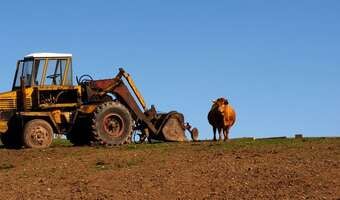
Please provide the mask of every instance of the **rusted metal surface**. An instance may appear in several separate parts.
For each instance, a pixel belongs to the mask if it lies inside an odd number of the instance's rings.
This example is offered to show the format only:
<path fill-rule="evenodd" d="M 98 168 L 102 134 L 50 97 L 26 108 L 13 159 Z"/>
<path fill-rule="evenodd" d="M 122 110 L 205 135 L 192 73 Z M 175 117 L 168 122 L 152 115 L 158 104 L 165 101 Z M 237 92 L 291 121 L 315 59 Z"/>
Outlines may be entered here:
<path fill-rule="evenodd" d="M 194 141 L 198 141 L 199 133 L 199 131 L 196 127 L 192 128 L 192 126 L 188 123 L 186 123 L 185 129 L 189 131 L 190 133 L 191 139 Z"/>
<path fill-rule="evenodd" d="M 104 117 L 103 123 L 104 129 L 110 136 L 116 137 L 120 137 L 123 133 L 124 121 L 121 117 L 121 116 L 114 113 L 110 113 Z"/>
<path fill-rule="evenodd" d="M 55 122 L 55 123 L 59 124 L 62 123 L 61 116 L 62 113 L 61 110 L 55 110 L 51 112 L 51 116 L 52 116 Z"/>
<path fill-rule="evenodd" d="M 83 113 L 88 114 L 90 114 L 94 112 L 97 106 L 98 105 L 92 104 L 88 105 L 84 105 L 80 106 L 80 108 L 78 110 Z"/>
<path fill-rule="evenodd" d="M 138 119 L 142 119 L 144 118 L 144 114 L 139 107 L 133 96 L 131 94 L 126 86 L 122 81 L 118 86 L 113 89 L 112 93 L 114 93 L 118 98 L 118 100 L 124 102 L 125 105 L 129 107 L 132 112 L 133 118 Z"/>
<path fill-rule="evenodd" d="M 142 108 L 146 110 L 145 112 L 142 111 L 137 102 L 130 92 L 128 88 L 121 79 L 123 77 L 131 79 L 128 86 L 136 88 L 132 91 L 136 91 L 137 99 L 141 105 L 146 105 L 141 95 L 133 83 L 131 77 L 125 74 L 125 71 L 121 69 L 118 75 L 113 79 L 97 80 L 89 81 L 88 85 L 92 89 L 90 96 L 102 95 L 106 95 L 108 93 L 114 94 L 118 101 L 122 103 L 129 109 L 131 114 L 133 118 L 136 122 L 141 122 L 139 126 L 137 126 L 137 130 L 139 130 L 139 134 L 137 135 L 139 138 L 138 142 L 144 142 L 147 137 L 150 141 L 152 139 L 170 141 L 179 141 L 177 142 L 187 141 L 185 134 L 186 127 L 184 123 L 184 116 L 181 114 L 175 111 L 164 114 L 159 114 L 153 105 L 150 109 Z M 198 128 L 191 129 L 191 127 L 187 129 L 190 133 L 193 141 L 198 141 Z"/>
<path fill-rule="evenodd" d="M 173 113 L 175 114 L 172 114 L 165 120 L 164 125 L 162 128 L 162 133 L 166 141 L 175 141 L 182 142 L 187 141 L 187 139 L 185 135 L 185 131 L 184 120 L 183 115 L 182 115 L 178 113 Z"/>
<path fill-rule="evenodd" d="M 196 128 L 194 128 L 190 131 L 192 140 L 196 142 L 196 141 L 200 140 L 198 139 L 199 135 L 199 130 Z"/>
<path fill-rule="evenodd" d="M 187 141 L 186 137 L 185 136 L 185 131 L 182 126 L 181 121 L 180 123 L 176 117 L 172 117 L 168 119 L 164 127 L 163 126 L 162 132 L 166 141 L 175 141 L 182 142 Z"/>
<path fill-rule="evenodd" d="M 134 120 L 139 120 L 143 121 L 152 132 L 156 134 L 157 130 L 155 127 L 139 107 L 136 101 L 122 80 L 120 80 L 116 77 L 123 77 L 119 74 L 113 79 L 100 80 L 90 81 L 89 83 L 90 87 L 98 91 L 97 95 L 105 95 L 108 93 L 114 94 L 117 98 L 118 101 L 123 103 L 130 111 Z M 96 95 L 94 92 L 92 95 Z"/>
<path fill-rule="evenodd" d="M 115 84 L 116 83 L 118 82 L 114 79 L 105 79 L 103 80 L 97 80 L 91 81 L 89 82 L 89 86 L 93 89 L 97 89 L 101 91 L 108 92 L 114 88 Z"/>

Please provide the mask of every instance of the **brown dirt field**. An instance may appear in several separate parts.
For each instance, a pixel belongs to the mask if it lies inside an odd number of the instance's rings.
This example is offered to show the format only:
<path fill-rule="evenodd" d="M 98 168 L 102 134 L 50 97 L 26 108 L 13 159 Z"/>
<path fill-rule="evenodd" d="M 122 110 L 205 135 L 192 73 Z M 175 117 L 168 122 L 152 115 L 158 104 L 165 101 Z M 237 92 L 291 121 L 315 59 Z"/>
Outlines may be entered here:
<path fill-rule="evenodd" d="M 112 148 L 96 147 L 70 147 L 64 144 L 56 144 L 51 148 L 42 150 L 30 149 L 14 150 L 0 149 L 0 199 L 10 200 L 15 199 L 88 199 L 340 199 L 340 139 L 319 139 L 297 140 L 288 139 L 284 140 L 249 141 L 243 140 L 222 143 L 207 142 L 195 143 L 170 143 L 131 145 Z"/>

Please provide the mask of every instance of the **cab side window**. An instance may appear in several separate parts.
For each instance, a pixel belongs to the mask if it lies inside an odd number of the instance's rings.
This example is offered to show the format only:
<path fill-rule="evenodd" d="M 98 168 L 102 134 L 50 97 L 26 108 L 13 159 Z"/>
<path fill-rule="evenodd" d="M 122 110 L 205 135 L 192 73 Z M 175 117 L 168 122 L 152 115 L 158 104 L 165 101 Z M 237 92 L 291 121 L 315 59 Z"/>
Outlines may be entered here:
<path fill-rule="evenodd" d="M 31 82 L 32 74 L 32 69 L 33 61 L 28 61 L 24 62 L 23 76 L 25 84 L 25 86 L 30 86 Z"/>
<path fill-rule="evenodd" d="M 30 86 L 31 82 L 32 74 L 33 61 L 29 60 L 27 61 L 20 61 L 18 66 L 15 83 L 14 87 L 20 87 L 21 83 L 21 79 L 22 77 L 25 85 L 26 86 Z"/>
<path fill-rule="evenodd" d="M 63 78 L 67 63 L 67 60 L 65 59 L 60 59 L 52 60 L 54 59 L 49 59 L 47 65 L 47 69 L 46 76 L 45 85 L 62 85 Z"/>
<path fill-rule="evenodd" d="M 44 59 L 37 59 L 35 62 L 35 74 L 34 78 L 35 76 L 34 85 L 37 86 L 38 86 L 42 84 L 42 79 L 43 71 L 45 63 L 46 60 Z"/>
<path fill-rule="evenodd" d="M 14 87 L 20 87 L 22 74 L 24 62 L 22 61 L 20 61 L 18 65 L 17 71 L 16 73 L 16 77 Z"/>

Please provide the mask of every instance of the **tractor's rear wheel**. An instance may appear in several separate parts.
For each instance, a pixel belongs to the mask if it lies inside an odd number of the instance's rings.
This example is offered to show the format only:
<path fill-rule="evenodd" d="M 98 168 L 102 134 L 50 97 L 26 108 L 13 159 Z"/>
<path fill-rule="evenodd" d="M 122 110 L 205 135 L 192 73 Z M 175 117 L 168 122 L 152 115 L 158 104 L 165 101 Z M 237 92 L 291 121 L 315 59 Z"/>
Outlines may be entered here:
<path fill-rule="evenodd" d="M 133 123 L 132 122 L 132 118 L 129 112 L 126 107 L 121 104 L 117 102 L 107 102 L 98 106 L 95 112 L 92 121 L 92 127 L 93 131 L 92 132 L 96 142 L 100 144 L 109 145 L 118 145 L 126 143 L 129 140 L 131 140 L 132 128 Z"/>
<path fill-rule="evenodd" d="M 52 143 L 53 137 L 53 130 L 51 126 L 47 121 L 40 119 L 35 119 L 26 123 L 23 134 L 23 142 L 26 147 L 31 148 L 45 148 L 49 147 Z"/>

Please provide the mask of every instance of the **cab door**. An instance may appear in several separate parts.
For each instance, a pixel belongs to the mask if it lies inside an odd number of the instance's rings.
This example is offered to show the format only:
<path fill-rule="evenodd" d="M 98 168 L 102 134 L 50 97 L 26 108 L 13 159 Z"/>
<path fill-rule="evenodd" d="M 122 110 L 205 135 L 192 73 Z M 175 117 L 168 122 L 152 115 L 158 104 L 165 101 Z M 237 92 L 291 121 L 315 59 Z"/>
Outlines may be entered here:
<path fill-rule="evenodd" d="M 36 58 L 34 62 L 34 79 L 32 80 L 32 84 L 34 88 L 35 98 L 35 108 L 40 109 L 66 108 L 69 107 L 77 107 L 79 102 L 80 93 L 80 89 L 78 86 L 74 86 L 72 78 L 73 77 L 72 70 L 72 62 L 71 58 Z"/>

